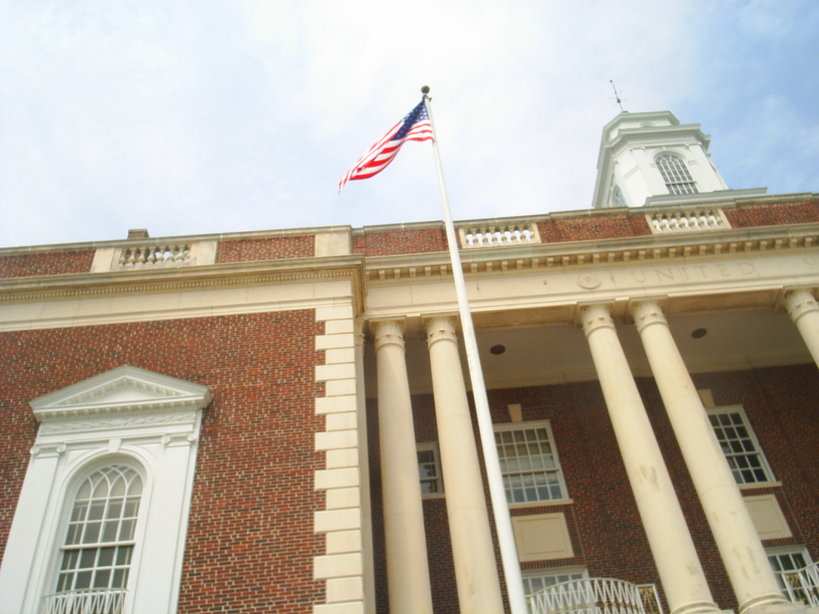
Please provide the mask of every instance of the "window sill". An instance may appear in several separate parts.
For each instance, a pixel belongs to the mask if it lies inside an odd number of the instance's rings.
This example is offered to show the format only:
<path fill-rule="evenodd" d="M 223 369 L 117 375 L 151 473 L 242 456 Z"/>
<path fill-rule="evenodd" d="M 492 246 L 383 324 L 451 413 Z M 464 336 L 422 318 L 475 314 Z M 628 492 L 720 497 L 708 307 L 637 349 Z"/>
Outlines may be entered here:
<path fill-rule="evenodd" d="M 761 489 L 782 487 L 783 486 L 782 482 L 778 481 L 773 481 L 769 482 L 763 482 L 750 484 L 746 484 L 738 485 L 741 492 L 754 490 Z"/>
<path fill-rule="evenodd" d="M 533 502 L 518 503 L 510 504 L 508 505 L 509 509 L 522 509 L 540 507 L 556 507 L 570 505 L 574 503 L 573 499 L 569 498 L 565 499 Z"/>

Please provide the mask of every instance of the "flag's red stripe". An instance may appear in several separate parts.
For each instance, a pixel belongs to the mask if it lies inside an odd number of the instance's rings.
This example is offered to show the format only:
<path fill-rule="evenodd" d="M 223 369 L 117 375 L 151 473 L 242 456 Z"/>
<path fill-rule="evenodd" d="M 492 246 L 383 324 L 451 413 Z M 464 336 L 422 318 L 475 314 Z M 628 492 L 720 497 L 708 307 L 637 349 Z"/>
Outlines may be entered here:
<path fill-rule="evenodd" d="M 360 157 L 339 182 L 339 192 L 349 180 L 350 181 L 369 178 L 383 171 L 392 161 L 396 156 L 402 145 L 407 141 L 419 141 L 434 140 L 431 123 L 427 118 L 413 124 L 402 138 L 394 139 L 395 135 L 404 124 L 406 118 L 394 126 L 378 141 L 369 148 L 365 154 Z"/>

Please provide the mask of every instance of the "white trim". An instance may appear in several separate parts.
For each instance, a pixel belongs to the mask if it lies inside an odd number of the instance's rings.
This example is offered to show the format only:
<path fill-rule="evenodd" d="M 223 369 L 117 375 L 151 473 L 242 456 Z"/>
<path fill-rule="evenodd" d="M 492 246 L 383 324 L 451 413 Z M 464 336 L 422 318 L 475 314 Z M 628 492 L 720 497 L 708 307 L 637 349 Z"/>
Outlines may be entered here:
<path fill-rule="evenodd" d="M 422 499 L 433 498 L 442 498 L 445 494 L 443 476 L 441 469 L 440 458 L 440 454 L 438 442 L 431 441 L 427 442 L 416 443 L 416 448 L 417 452 L 431 451 L 433 454 L 433 462 L 435 470 L 434 480 L 437 490 L 434 492 L 425 492 L 422 487 Z M 424 479 L 421 475 L 421 483 L 433 481 L 431 478 Z M 420 459 L 419 461 L 419 471 L 420 469 Z"/>
<path fill-rule="evenodd" d="M 550 470 L 556 473 L 562 497 L 554 499 L 550 498 L 541 500 L 516 502 L 507 500 L 508 507 L 514 507 L 538 505 L 542 504 L 559 503 L 565 504 L 569 499 L 569 494 L 565 481 L 554 436 L 549 420 L 538 420 L 534 421 L 529 421 L 506 423 L 498 423 L 493 425 L 494 433 L 530 430 L 540 428 L 545 428 L 556 468 Z"/>
<path fill-rule="evenodd" d="M 138 467 L 143 480 L 143 494 L 135 536 L 136 542 L 129 577 L 129 592 L 125 601 L 125 612 L 172 612 L 176 610 L 201 419 L 201 413 L 212 397 L 206 387 L 125 365 L 31 401 L 35 417 L 41 422 L 15 513 L 0 574 L 0 612 L 38 612 L 41 595 L 53 592 L 56 581 L 57 550 L 65 529 L 67 502 L 79 479 L 99 465 L 125 458 Z"/>
<path fill-rule="evenodd" d="M 778 483 L 756 435 L 749 419 L 742 405 L 738 404 L 708 408 L 706 413 L 710 416 L 715 415 L 722 415 L 731 413 L 735 413 L 739 414 L 748 433 L 748 437 L 755 449 L 754 453 L 758 456 L 762 471 L 766 473 L 767 479 L 751 482 L 737 482 L 737 485 L 741 488 L 747 485 L 751 485 L 770 486 Z"/>

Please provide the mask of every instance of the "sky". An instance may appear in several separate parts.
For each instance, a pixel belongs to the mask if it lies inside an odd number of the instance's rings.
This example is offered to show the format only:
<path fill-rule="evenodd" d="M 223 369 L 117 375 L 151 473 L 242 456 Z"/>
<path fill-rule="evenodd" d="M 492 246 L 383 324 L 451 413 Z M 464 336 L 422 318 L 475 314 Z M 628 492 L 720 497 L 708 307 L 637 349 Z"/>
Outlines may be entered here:
<path fill-rule="evenodd" d="M 337 182 L 356 159 L 421 100 L 420 86 L 431 87 L 433 116 L 452 215 L 457 220 L 532 215 L 591 208 L 602 127 L 620 112 L 609 80 L 614 81 L 626 112 L 671 110 L 682 123 L 698 123 L 712 138 L 710 153 L 731 189 L 767 187 L 770 194 L 819 192 L 819 3 L 815 0 L 617 0 L 419 0 L 401 3 L 383 0 L 0 0 L 0 247 L 125 239 L 130 228 L 146 228 L 155 237 L 339 225 L 355 227 L 441 220 L 442 208 L 431 143 L 408 143 L 388 169 L 370 180 L 350 182 L 339 196 Z"/>

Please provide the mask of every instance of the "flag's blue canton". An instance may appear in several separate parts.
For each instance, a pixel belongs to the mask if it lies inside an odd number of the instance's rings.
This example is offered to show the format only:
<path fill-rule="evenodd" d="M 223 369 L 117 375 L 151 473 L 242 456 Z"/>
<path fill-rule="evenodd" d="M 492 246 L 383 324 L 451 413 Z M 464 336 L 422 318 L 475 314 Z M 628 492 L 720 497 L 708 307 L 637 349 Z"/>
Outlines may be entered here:
<path fill-rule="evenodd" d="M 416 123 L 429 119 L 428 111 L 423 100 L 404 118 L 402 125 L 392 138 L 391 140 L 397 140 L 404 137 Z"/>
<path fill-rule="evenodd" d="M 394 126 L 362 156 L 354 164 L 347 172 L 339 183 L 339 193 L 348 181 L 366 179 L 374 176 L 379 173 L 390 164 L 406 141 L 434 141 L 431 123 L 426 105 L 423 100 L 413 110 Z"/>

